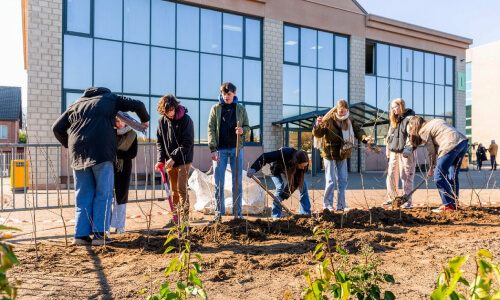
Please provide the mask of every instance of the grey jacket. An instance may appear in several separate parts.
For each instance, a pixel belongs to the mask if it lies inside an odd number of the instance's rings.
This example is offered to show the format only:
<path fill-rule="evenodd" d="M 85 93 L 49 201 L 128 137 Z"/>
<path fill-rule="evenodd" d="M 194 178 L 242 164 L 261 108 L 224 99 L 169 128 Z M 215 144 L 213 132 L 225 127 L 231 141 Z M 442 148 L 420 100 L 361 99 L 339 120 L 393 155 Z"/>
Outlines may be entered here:
<path fill-rule="evenodd" d="M 445 121 L 441 119 L 432 119 L 420 129 L 419 134 L 424 142 L 424 144 L 428 151 L 431 168 L 436 165 L 437 160 L 454 149 L 458 144 L 467 139 L 463 134 L 459 132 L 453 127 Z"/>

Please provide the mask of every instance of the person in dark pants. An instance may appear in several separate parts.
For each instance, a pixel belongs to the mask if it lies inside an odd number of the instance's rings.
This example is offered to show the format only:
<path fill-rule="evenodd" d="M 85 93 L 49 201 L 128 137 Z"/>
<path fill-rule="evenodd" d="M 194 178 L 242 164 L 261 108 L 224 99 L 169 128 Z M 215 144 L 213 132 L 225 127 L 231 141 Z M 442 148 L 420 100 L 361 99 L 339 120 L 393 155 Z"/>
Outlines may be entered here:
<path fill-rule="evenodd" d="M 73 244 L 82 245 L 102 245 L 112 241 L 104 236 L 109 227 L 109 216 L 111 208 L 114 181 L 113 162 L 116 158 L 117 148 L 116 132 L 114 128 L 115 120 L 118 111 L 132 111 L 136 113 L 144 126 L 148 128 L 149 115 L 143 102 L 114 94 L 109 89 L 102 87 L 91 87 L 86 89 L 81 98 L 73 103 L 69 107 L 52 125 L 52 129 L 56 138 L 68 151 L 74 176 L 76 205 L 75 216 L 75 230 Z"/>
<path fill-rule="evenodd" d="M 138 150 L 137 133 L 117 117 L 115 122 L 115 126 L 117 129 L 117 146 L 118 144 L 117 158 L 114 165 L 115 202 L 113 204 L 111 215 L 111 222 L 110 226 L 116 229 L 115 233 L 125 233 L 126 210 L 128 199 L 132 168 L 132 160 L 136 157 Z"/>
<path fill-rule="evenodd" d="M 429 120 L 425 121 L 422 117 L 418 116 L 412 118 L 410 122 L 410 138 L 412 146 L 417 147 L 424 144 L 428 152 L 430 163 L 430 167 L 428 172 L 428 176 L 434 176 L 434 180 L 439 191 L 443 205 L 431 211 L 438 213 L 448 210 L 456 211 L 456 201 L 459 197 L 459 177 L 461 163 L 468 149 L 468 140 L 463 134 L 459 132 L 445 121 L 440 119 Z"/>
<path fill-rule="evenodd" d="M 488 149 L 487 150 L 490 154 L 490 158 L 492 169 L 492 170 L 496 170 L 497 165 L 496 162 L 496 158 L 498 150 L 498 146 L 495 142 L 495 140 L 491 140 L 491 143 Z"/>
<path fill-rule="evenodd" d="M 480 142 L 479 144 L 476 153 L 476 159 L 478 166 L 478 170 L 480 171 L 482 167 L 482 162 L 487 160 L 486 154 L 486 150 L 482 144 Z"/>
<path fill-rule="evenodd" d="M 289 198 L 297 188 L 299 190 L 300 214 L 311 214 L 311 208 L 305 176 L 308 169 L 309 161 L 308 154 L 304 151 L 288 147 L 284 147 L 278 150 L 264 153 L 252 164 L 251 168 L 246 174 L 250 178 L 266 164 L 271 164 L 272 179 L 276 187 L 275 196 L 280 202 Z M 280 219 L 282 208 L 277 205 L 273 202 L 272 209 L 272 216 L 273 220 Z"/>

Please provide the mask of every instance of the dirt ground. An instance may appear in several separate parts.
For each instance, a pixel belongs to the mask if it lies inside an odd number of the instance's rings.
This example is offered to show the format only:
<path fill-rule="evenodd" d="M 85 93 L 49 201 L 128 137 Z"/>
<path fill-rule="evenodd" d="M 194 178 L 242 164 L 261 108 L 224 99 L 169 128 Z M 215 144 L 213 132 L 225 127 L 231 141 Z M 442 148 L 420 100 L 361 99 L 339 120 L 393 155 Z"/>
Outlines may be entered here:
<path fill-rule="evenodd" d="M 452 257 L 475 252 L 481 248 L 490 249 L 496 263 L 500 263 L 500 207 L 465 207 L 459 211 L 434 214 L 423 208 L 402 211 L 377 208 L 371 209 L 371 224 L 369 211 L 354 210 L 343 215 L 339 213 L 327 213 L 315 214 L 312 218 L 269 220 L 265 218 L 248 220 L 226 221 L 216 227 L 194 223 L 190 231 L 192 252 L 201 254 L 203 261 L 201 278 L 209 299 L 280 299 L 287 293 L 292 294 L 294 299 L 300 299 L 306 283 L 303 273 L 317 264 L 310 255 L 321 238 L 312 234 L 313 227 L 332 228 L 333 243 L 340 241 L 350 253 L 357 253 L 361 239 L 367 241 L 383 261 L 382 269 L 393 275 L 396 281 L 394 285 L 384 284 L 381 288 L 393 291 L 398 299 L 427 299 L 433 289 L 442 264 Z M 167 230 L 151 230 L 149 239 L 147 230 L 112 236 L 116 242 L 107 246 L 66 246 L 59 240 L 43 240 L 38 243 L 38 258 L 33 244 L 18 244 L 15 250 L 22 264 L 9 271 L 9 277 L 14 277 L 24 282 L 18 294 L 20 299 L 145 299 L 146 295 L 138 295 L 139 291 L 152 285 L 155 292 L 161 283 L 174 281 L 177 275 L 164 276 L 164 270 L 176 254 L 164 254 Z M 149 274 L 159 282 L 140 279 Z"/>

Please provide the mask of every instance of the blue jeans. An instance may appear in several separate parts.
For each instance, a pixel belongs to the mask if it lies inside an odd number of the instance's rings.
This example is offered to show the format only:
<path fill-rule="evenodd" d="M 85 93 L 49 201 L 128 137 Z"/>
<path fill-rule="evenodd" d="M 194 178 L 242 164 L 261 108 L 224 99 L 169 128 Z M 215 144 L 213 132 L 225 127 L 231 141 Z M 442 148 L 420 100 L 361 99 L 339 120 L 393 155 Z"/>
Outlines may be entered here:
<path fill-rule="evenodd" d="M 458 177 L 462 161 L 468 149 L 468 141 L 463 141 L 454 148 L 454 149 L 437 160 L 437 163 L 434 172 L 434 180 L 439 191 L 443 205 L 455 204 L 455 199 L 458 199 L 459 195 L 459 181 Z"/>
<path fill-rule="evenodd" d="M 347 159 L 339 161 L 324 159 L 323 160 L 325 168 L 325 185 L 324 204 L 324 208 L 329 207 L 333 207 L 334 199 L 334 193 L 337 189 L 337 210 L 341 210 L 347 207 L 345 201 L 345 193 L 348 183 L 347 179 L 348 177 Z"/>
<path fill-rule="evenodd" d="M 109 226 L 109 219 L 111 212 L 111 205 L 113 197 L 113 186 L 114 178 L 113 163 L 108 161 L 82 170 L 74 170 L 75 192 L 76 201 L 75 220 L 75 237 L 79 237 L 88 236 L 94 233 L 102 233 L 108 230 Z"/>
<path fill-rule="evenodd" d="M 490 159 L 492 168 L 492 170 L 496 170 L 496 155 L 490 155 Z"/>
<path fill-rule="evenodd" d="M 216 206 L 215 209 L 215 215 L 220 216 L 225 214 L 225 205 L 224 190 L 225 176 L 228 160 L 229 160 L 232 176 L 233 211 L 233 215 L 236 215 L 235 208 L 237 207 L 237 212 L 238 216 L 242 215 L 241 209 L 242 201 L 242 174 L 243 156 L 242 149 L 240 149 L 239 158 L 238 183 L 237 205 L 235 204 L 235 200 L 236 162 L 236 148 L 232 148 L 228 149 L 218 149 L 219 157 L 219 162 L 214 161 L 213 164 L 214 169 L 215 191 Z"/>
<path fill-rule="evenodd" d="M 303 188 L 301 192 L 299 188 L 299 204 L 300 202 L 299 213 L 302 214 L 311 214 L 311 207 L 308 192 L 307 183 L 304 179 Z M 276 189 L 274 195 L 278 197 L 286 186 L 285 182 L 281 176 L 272 176 L 271 178 L 275 185 Z M 281 217 L 282 208 L 273 202 L 272 207 L 272 218 L 277 217 L 277 218 Z"/>

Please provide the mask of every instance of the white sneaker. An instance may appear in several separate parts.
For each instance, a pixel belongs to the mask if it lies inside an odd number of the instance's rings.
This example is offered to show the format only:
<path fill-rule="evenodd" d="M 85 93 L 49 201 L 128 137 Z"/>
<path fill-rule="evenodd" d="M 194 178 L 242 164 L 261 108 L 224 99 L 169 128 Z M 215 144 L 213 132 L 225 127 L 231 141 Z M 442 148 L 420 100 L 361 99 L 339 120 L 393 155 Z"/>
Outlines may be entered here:
<path fill-rule="evenodd" d="M 393 201 L 392 200 L 388 200 L 388 201 L 382 203 L 381 206 L 391 206 Z"/>
<path fill-rule="evenodd" d="M 337 212 L 347 212 L 352 210 L 352 208 L 346 207 L 342 208 L 337 208 Z"/>
<path fill-rule="evenodd" d="M 118 228 L 115 230 L 115 234 L 123 234 L 127 232 L 123 229 L 125 228 Z"/>
<path fill-rule="evenodd" d="M 411 201 L 409 201 L 405 203 L 400 206 L 400 208 L 405 209 L 410 209 L 412 208 L 412 204 Z"/>
<path fill-rule="evenodd" d="M 274 221 L 277 221 L 281 218 L 279 217 L 272 217 L 273 222 Z"/>
<path fill-rule="evenodd" d="M 328 210 L 331 212 L 334 212 L 334 210 L 332 206 L 326 206 L 328 207 L 324 207 L 323 210 L 327 209 Z"/>

